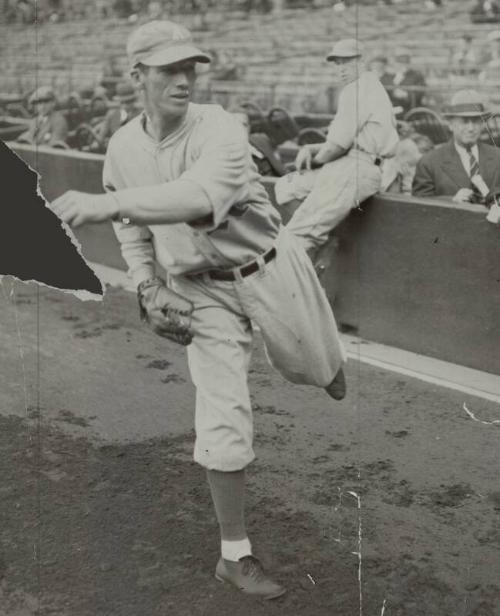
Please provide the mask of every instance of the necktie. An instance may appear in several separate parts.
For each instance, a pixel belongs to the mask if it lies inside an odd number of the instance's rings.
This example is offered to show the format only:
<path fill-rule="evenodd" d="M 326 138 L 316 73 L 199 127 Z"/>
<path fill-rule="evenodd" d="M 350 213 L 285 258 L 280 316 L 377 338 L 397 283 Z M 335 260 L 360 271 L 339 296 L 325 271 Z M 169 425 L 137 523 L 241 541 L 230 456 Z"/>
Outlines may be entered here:
<path fill-rule="evenodd" d="M 467 148 L 467 152 L 469 157 L 470 169 L 471 187 L 473 192 L 480 200 L 488 194 L 489 190 L 485 183 L 480 174 L 479 166 L 477 158 L 474 155 L 471 148 Z M 472 180 L 476 175 L 476 180 L 474 183 Z"/>
<path fill-rule="evenodd" d="M 477 158 L 474 155 L 471 148 L 468 148 L 467 150 L 469 158 L 470 168 L 470 172 L 469 174 L 471 178 L 478 174 L 479 174 L 479 166 Z"/>

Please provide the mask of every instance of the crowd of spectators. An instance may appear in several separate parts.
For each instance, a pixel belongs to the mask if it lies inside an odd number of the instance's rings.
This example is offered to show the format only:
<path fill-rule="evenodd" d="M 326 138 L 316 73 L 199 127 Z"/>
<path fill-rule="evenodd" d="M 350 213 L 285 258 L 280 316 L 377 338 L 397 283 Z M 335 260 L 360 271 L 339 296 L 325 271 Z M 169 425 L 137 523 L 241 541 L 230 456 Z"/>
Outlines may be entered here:
<path fill-rule="evenodd" d="M 47 21 L 54 22 L 59 22 L 78 19 L 105 19 L 110 18 L 127 19 L 131 21 L 165 18 L 168 14 L 191 13 L 203 15 L 204 12 L 214 6 L 215 0 L 93 0 L 89 2 L 64 0 L 3 0 L 3 20 L 9 23 L 33 24 L 35 20 L 39 23 Z"/>
<path fill-rule="evenodd" d="M 121 81 L 108 88 L 101 85 L 91 90 L 71 93 L 66 99 L 58 101 L 52 89 L 45 86 L 40 87 L 30 96 L 29 103 L 34 115 L 29 127 L 17 140 L 22 142 L 55 147 L 74 147 L 84 151 L 104 153 L 112 133 L 139 113 L 140 105 L 135 89 L 122 77 Z M 454 152 L 450 144 L 460 136 L 460 130 L 474 133 L 473 137 L 476 142 L 484 135 L 485 120 L 490 116 L 476 94 L 476 102 L 468 100 L 469 107 L 474 105 L 482 111 L 471 115 L 472 119 L 466 114 L 453 114 L 448 108 L 442 109 L 443 116 L 447 118 L 451 139 L 447 147 L 433 140 L 419 124 L 403 120 L 404 109 L 399 105 L 393 107 L 398 120 L 398 131 L 400 140 L 394 158 L 386 160 L 383 169 L 383 191 L 429 196 L 441 194 L 438 186 L 433 194 L 428 182 L 422 189 L 422 169 L 433 169 L 441 159 L 443 152 Z M 266 131 L 266 124 L 260 118 L 258 127 L 252 127 L 252 119 L 245 105 L 234 107 L 230 109 L 248 130 L 252 156 L 261 174 L 267 176 L 281 177 L 289 166 L 289 159 L 280 155 L 281 146 L 286 137 L 280 138 Z M 386 58 L 376 57 L 370 67 L 383 77 Z M 494 182 L 488 174 L 485 178 L 486 184 L 497 188 L 496 183 L 500 178 L 500 158 L 497 162 L 499 172 Z M 324 131 L 314 130 L 319 142 L 324 138 Z M 420 168 L 420 180 L 414 181 L 416 170 Z M 484 163 L 484 153 L 482 149 L 477 158 Z M 291 141 L 285 141 L 291 145 L 299 134 L 294 134 Z M 460 104 L 454 98 L 453 105 Z M 439 148 L 439 154 L 431 154 Z M 455 155 L 455 164 L 459 159 Z"/>
<path fill-rule="evenodd" d="M 40 86 L 31 96 L 29 102 L 34 111 L 34 116 L 30 122 L 29 128 L 17 138 L 19 142 L 35 145 L 57 146 L 64 145 L 68 136 L 68 123 L 63 113 L 56 109 L 57 101 L 54 93 L 52 89 L 46 86 Z"/>
<path fill-rule="evenodd" d="M 166 18 L 171 15 L 190 13 L 200 17 L 198 27 L 202 28 L 207 25 L 204 19 L 205 12 L 217 8 L 217 0 L 92 0 L 88 2 L 80 0 L 3 0 L 2 12 L 4 21 L 8 23 L 32 24 L 36 19 L 38 23 L 48 21 L 55 22 L 79 19 L 106 19 L 111 18 L 126 19 L 132 22 L 154 19 Z M 250 13 L 279 13 L 282 9 L 299 7 L 316 8 L 334 3 L 335 0 L 249 0 L 225 0 L 224 4 L 227 9 L 243 11 Z"/>
<path fill-rule="evenodd" d="M 383 55 L 377 55 L 370 61 L 370 67 L 377 75 L 382 84 L 386 88 L 394 106 L 405 112 L 409 111 L 412 108 L 421 106 L 423 100 L 426 84 L 425 78 L 421 71 L 411 67 L 412 55 L 408 49 L 402 48 L 397 48 L 394 53 L 391 64 L 391 69 L 389 69 L 389 59 Z"/>
<path fill-rule="evenodd" d="M 475 23 L 495 23 L 500 22 L 500 0 L 477 0 L 470 13 L 471 21 Z"/>
<path fill-rule="evenodd" d="M 412 194 L 420 197 L 447 196 L 459 203 L 466 202 L 485 203 L 489 196 L 500 191 L 500 149 L 493 145 L 482 143 L 480 140 L 484 123 L 490 114 L 477 92 L 470 90 L 461 90 L 454 95 L 450 103 L 442 112 L 448 118 L 452 135 L 450 140 L 435 150 L 426 154 L 418 161 L 412 187 Z"/>
<path fill-rule="evenodd" d="M 97 87 L 73 93 L 59 101 L 50 87 L 39 87 L 28 100 L 33 117 L 29 127 L 18 139 L 27 143 L 60 147 L 72 147 L 91 152 L 104 152 L 111 135 L 141 110 L 136 93 L 124 75 L 119 58 L 110 53 L 104 59 Z M 399 142 L 394 158 L 386 162 L 384 170 L 384 190 L 422 196 L 422 171 L 434 167 L 442 152 L 455 153 L 460 127 L 466 120 L 436 107 L 434 114 L 447 117 L 443 122 L 452 136 L 446 147 L 418 124 L 402 120 L 410 110 L 431 104 L 424 75 L 414 64 L 412 50 L 398 47 L 388 55 L 378 54 L 372 56 L 369 66 L 387 91 L 398 119 Z M 500 75 L 500 29 L 490 32 L 482 48 L 468 33 L 458 37 L 449 57 L 450 75 L 464 82 L 474 80 L 478 83 L 494 74 Z M 128 19 L 134 16 L 143 21 L 168 18 L 170 12 L 205 11 L 214 5 L 215 0 L 191 0 L 187 2 L 171 0 L 96 0 L 89 4 L 97 17 L 117 16 Z M 243 107 L 233 107 L 233 111 L 248 129 L 253 158 L 262 175 L 282 176 L 287 168 L 287 158 L 280 155 L 282 143 L 260 128 L 254 131 L 250 117 Z M 69 4 L 66 0 L 47 0 L 36 3 L 32 0 L 4 0 L 5 14 L 10 14 L 12 19 L 29 23 L 35 12 L 55 21 L 66 18 Z M 242 77 L 241 68 L 230 53 L 215 48 L 210 50 L 212 62 L 207 78 L 219 81 L 237 81 Z M 245 10 L 261 12 L 278 11 L 286 5 L 301 4 L 290 1 L 235 0 L 234 6 Z M 484 129 L 487 113 L 476 116 L 474 130 Z M 495 12 L 494 1 L 480 3 L 484 9 Z M 469 198 L 478 199 L 478 192 L 472 187 L 472 192 L 459 192 Z M 486 185 L 496 187 L 496 181 L 489 177 L 484 178 Z M 480 161 L 487 158 L 482 147 L 476 158 Z M 319 7 L 322 1 L 301 3 Z M 290 142 L 300 143 L 296 133 Z M 320 137 L 325 134 L 326 125 L 318 133 Z M 399 0 L 383 0 L 387 4 Z M 428 185 L 424 191 L 430 194 Z"/>

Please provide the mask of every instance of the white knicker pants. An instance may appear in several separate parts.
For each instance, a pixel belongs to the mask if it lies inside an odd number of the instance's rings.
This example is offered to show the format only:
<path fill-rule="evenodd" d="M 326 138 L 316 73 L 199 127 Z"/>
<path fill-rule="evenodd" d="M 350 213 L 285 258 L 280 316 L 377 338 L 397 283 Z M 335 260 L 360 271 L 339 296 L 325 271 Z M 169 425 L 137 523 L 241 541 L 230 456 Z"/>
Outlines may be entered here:
<path fill-rule="evenodd" d="M 288 381 L 324 387 L 330 383 L 345 360 L 345 355 L 330 305 L 314 271 L 311 261 L 299 242 L 283 227 L 276 242 L 277 256 L 266 265 L 261 258 L 259 271 L 233 282 L 213 280 L 206 274 L 193 277 L 182 276 L 172 277 L 171 285 L 180 293 L 195 303 L 192 323 L 195 334 L 192 342 L 188 347 L 188 362 L 196 393 L 195 427 L 196 433 L 194 459 L 207 468 L 228 471 L 240 470 L 254 459 L 252 414 L 247 381 L 252 339 L 252 323 L 259 326 L 270 362 Z"/>
<path fill-rule="evenodd" d="M 330 231 L 338 225 L 348 214 L 352 209 L 360 205 L 360 203 L 380 190 L 381 182 L 381 174 L 380 167 L 376 166 L 369 155 L 352 149 L 347 155 L 323 166 L 316 174 L 312 190 L 298 208 L 287 225 L 288 229 L 299 238 L 305 249 L 318 248 L 327 241 Z"/>

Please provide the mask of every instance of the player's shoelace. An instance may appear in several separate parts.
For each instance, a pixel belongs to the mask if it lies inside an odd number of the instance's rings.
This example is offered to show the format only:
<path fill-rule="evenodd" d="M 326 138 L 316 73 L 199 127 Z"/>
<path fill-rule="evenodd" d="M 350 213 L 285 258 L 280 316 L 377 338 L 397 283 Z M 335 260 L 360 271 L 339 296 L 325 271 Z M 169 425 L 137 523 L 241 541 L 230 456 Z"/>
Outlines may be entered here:
<path fill-rule="evenodd" d="M 261 581 L 266 577 L 262 566 L 259 560 L 251 555 L 240 558 L 240 561 L 243 563 L 242 574 L 246 576 L 247 575 L 257 581 Z"/>

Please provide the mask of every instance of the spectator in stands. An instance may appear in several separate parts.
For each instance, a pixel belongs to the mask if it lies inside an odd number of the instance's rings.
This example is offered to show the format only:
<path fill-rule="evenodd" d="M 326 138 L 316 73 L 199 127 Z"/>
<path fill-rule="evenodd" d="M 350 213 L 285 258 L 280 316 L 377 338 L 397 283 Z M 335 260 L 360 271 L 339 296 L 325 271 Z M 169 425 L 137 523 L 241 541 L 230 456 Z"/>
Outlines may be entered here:
<path fill-rule="evenodd" d="M 114 13 L 117 17 L 121 19 L 125 19 L 129 17 L 133 12 L 133 6 L 131 0 L 115 0 L 113 4 L 113 9 Z"/>
<path fill-rule="evenodd" d="M 107 112 L 109 108 L 109 99 L 105 88 L 101 86 L 97 86 L 92 93 L 92 97 L 90 103 L 90 123 L 95 124 L 103 119 Z"/>
<path fill-rule="evenodd" d="M 390 92 L 390 96 L 394 106 L 400 106 L 406 112 L 415 107 L 421 106 L 426 84 L 423 74 L 419 71 L 411 67 L 411 52 L 403 47 L 396 50 L 394 58 L 395 70 L 392 88 Z"/>
<path fill-rule="evenodd" d="M 285 169 L 278 155 L 274 149 L 270 139 L 268 135 L 264 133 L 251 133 L 250 119 L 247 111 L 242 107 L 236 107 L 230 110 L 233 114 L 242 124 L 245 128 L 249 136 L 250 147 L 252 158 L 261 176 L 270 176 L 279 177 L 285 175 Z"/>
<path fill-rule="evenodd" d="M 452 73 L 459 76 L 470 76 L 477 73 L 478 60 L 474 49 L 472 45 L 472 36 L 468 34 L 465 34 L 459 38 L 457 47 L 453 53 L 451 58 L 452 66 Z"/>
<path fill-rule="evenodd" d="M 117 83 L 123 79 L 123 72 L 120 66 L 118 57 L 114 54 L 109 54 L 104 60 L 101 71 L 101 74 L 99 80 L 100 85 L 105 88 L 108 97 L 111 98 L 115 95 Z"/>
<path fill-rule="evenodd" d="M 489 114 L 477 92 L 470 90 L 461 90 L 452 97 L 451 103 L 444 114 L 449 120 L 453 136 L 449 142 L 424 155 L 418 163 L 413 185 L 413 194 L 420 197 L 443 196 L 452 197 L 454 202 L 482 202 L 488 193 L 500 191 L 500 150 L 493 146 L 478 142 L 484 123 Z"/>
<path fill-rule="evenodd" d="M 213 80 L 224 81 L 231 81 L 239 79 L 239 70 L 238 66 L 231 56 L 224 51 L 220 51 L 212 54 L 212 59 L 211 74 Z"/>
<path fill-rule="evenodd" d="M 137 96 L 134 88 L 131 83 L 124 82 L 119 84 L 116 89 L 116 95 L 115 100 L 119 103 L 119 107 L 108 110 L 102 123 L 96 127 L 96 131 L 104 147 L 106 147 L 109 140 L 116 130 L 131 120 L 138 114 L 139 110 L 137 106 Z"/>
<path fill-rule="evenodd" d="M 35 22 L 36 12 L 36 8 L 34 0 L 18 0 L 15 7 L 15 14 L 17 19 L 20 23 L 27 24 L 32 24 Z"/>
<path fill-rule="evenodd" d="M 374 73 L 365 69 L 362 57 L 362 44 L 355 39 L 344 39 L 335 44 L 326 60 L 334 62 L 339 81 L 342 85 L 335 119 L 330 123 L 325 143 L 304 146 L 300 149 L 295 162 L 298 172 L 281 178 L 276 184 L 277 201 L 282 204 L 301 197 L 306 197 L 304 201 L 295 211 L 288 225 L 314 260 L 318 249 L 327 241 L 331 230 L 346 217 L 351 210 L 380 190 L 382 177 L 380 167 L 382 160 L 394 156 L 396 147 L 399 140 L 394 113 L 387 93 Z M 300 173 L 304 167 L 307 171 Z M 321 167 L 318 171 L 313 167 Z"/>
<path fill-rule="evenodd" d="M 57 102 L 54 92 L 50 87 L 44 86 L 40 86 L 32 95 L 29 100 L 30 105 L 34 107 L 36 115 L 32 120 L 29 129 L 17 138 L 18 141 L 35 145 L 44 145 L 49 146 L 60 145 L 65 143 L 68 133 L 68 124 L 63 114 L 55 109 Z"/>
<path fill-rule="evenodd" d="M 62 20 L 64 16 L 64 12 L 62 2 L 62 0 L 46 0 L 42 3 L 38 1 L 37 10 L 37 22 L 43 22 L 48 21 L 52 23 L 56 23 Z"/>
<path fill-rule="evenodd" d="M 110 6 L 108 0 L 94 0 L 95 16 L 99 19 L 108 19 L 110 12 Z"/>
<path fill-rule="evenodd" d="M 81 96 L 78 92 L 74 91 L 69 93 L 65 101 L 60 102 L 60 108 L 64 109 L 64 113 L 68 126 L 68 130 L 71 131 L 75 129 L 79 125 L 87 119 L 83 101 Z"/>
<path fill-rule="evenodd" d="M 244 0 L 243 5 L 244 10 L 249 12 L 254 10 L 263 13 L 270 13 L 273 9 L 273 4 L 271 0 Z"/>
<path fill-rule="evenodd" d="M 165 19 L 166 17 L 163 4 L 159 1 L 154 0 L 149 2 L 147 10 L 147 20 L 149 21 Z"/>
<path fill-rule="evenodd" d="M 481 64 L 484 68 L 479 77 L 481 81 L 482 81 L 492 78 L 498 78 L 500 69 L 500 30 L 494 30 L 488 34 L 488 50 L 483 55 L 481 59 Z"/>
<path fill-rule="evenodd" d="M 477 23 L 494 23 L 500 21 L 500 0 L 478 0 L 470 12 L 472 22 Z"/>
<path fill-rule="evenodd" d="M 381 83 L 386 89 L 392 86 L 394 82 L 394 73 L 388 71 L 388 60 L 386 56 L 379 54 L 372 58 L 369 64 L 369 69 L 375 73 Z"/>
<path fill-rule="evenodd" d="M 491 63 L 498 63 L 500 60 L 500 30 L 495 30 L 489 33 L 488 38 L 490 48 L 490 52 L 488 56 L 487 61 Z"/>
<path fill-rule="evenodd" d="M 406 136 L 401 138 L 397 146 L 395 156 L 384 163 L 382 170 L 382 191 L 393 193 L 399 193 L 411 195 L 412 189 L 412 185 L 416 170 L 417 164 L 423 154 L 433 149 L 434 145 L 429 137 L 416 133 L 410 133 Z"/>

